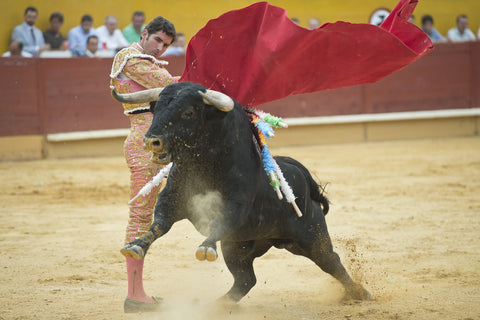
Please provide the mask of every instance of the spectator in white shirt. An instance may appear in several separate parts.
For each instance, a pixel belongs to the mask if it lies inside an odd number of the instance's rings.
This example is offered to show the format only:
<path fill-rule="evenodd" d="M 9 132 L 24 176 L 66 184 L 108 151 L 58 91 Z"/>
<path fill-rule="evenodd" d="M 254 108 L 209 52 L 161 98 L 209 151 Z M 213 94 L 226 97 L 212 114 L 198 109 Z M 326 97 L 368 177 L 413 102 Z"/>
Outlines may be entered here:
<path fill-rule="evenodd" d="M 462 14 L 457 17 L 456 23 L 457 27 L 455 28 L 450 29 L 447 34 L 447 37 L 449 41 L 456 42 L 473 41 L 476 39 L 475 36 L 471 30 L 467 28 L 468 24 L 468 18 L 467 16 Z"/>
<path fill-rule="evenodd" d="M 93 57 L 97 56 L 98 49 L 99 45 L 99 40 L 97 36 L 96 35 L 92 35 L 88 37 L 86 46 L 85 55 L 87 57 Z"/>
<path fill-rule="evenodd" d="M 104 24 L 96 29 L 97 34 L 99 38 L 99 49 L 107 50 L 111 51 L 115 53 L 125 47 L 129 46 L 129 42 L 125 38 L 121 30 L 117 29 L 118 20 L 114 15 L 110 15 L 105 18 Z"/>

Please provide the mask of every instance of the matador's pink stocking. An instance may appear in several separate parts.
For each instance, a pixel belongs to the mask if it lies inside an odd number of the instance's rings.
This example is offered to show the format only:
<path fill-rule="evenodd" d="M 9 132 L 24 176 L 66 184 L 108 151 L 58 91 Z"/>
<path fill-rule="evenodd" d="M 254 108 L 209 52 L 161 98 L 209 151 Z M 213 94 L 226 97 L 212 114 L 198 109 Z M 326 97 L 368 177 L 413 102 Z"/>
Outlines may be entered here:
<path fill-rule="evenodd" d="M 154 303 L 155 301 L 149 296 L 145 293 L 143 285 L 143 271 L 144 259 L 137 260 L 132 258 L 126 258 L 127 273 L 128 283 L 128 298 L 131 300 L 149 303 Z"/>

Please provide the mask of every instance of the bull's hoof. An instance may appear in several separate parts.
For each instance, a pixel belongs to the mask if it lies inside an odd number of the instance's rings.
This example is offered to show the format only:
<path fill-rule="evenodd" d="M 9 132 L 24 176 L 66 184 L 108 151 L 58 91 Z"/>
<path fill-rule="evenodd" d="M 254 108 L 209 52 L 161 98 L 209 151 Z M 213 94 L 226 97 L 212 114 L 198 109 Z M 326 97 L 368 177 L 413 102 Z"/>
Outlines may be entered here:
<path fill-rule="evenodd" d="M 218 257 L 216 250 L 213 248 L 209 247 L 207 250 L 206 255 L 206 259 L 211 262 L 216 260 Z"/>
<path fill-rule="evenodd" d="M 122 254 L 123 255 L 128 258 L 133 258 L 138 260 L 143 259 L 144 259 L 145 254 L 143 249 L 140 246 L 136 245 L 132 245 L 128 244 L 123 247 L 122 247 L 120 251 Z"/>
<path fill-rule="evenodd" d="M 199 247 L 198 247 L 195 253 L 195 257 L 200 261 L 204 261 L 206 258 L 206 248 L 202 246 L 201 246 Z"/>
<path fill-rule="evenodd" d="M 196 258 L 200 261 L 204 261 L 205 260 L 210 261 L 214 261 L 216 260 L 218 256 L 216 250 L 213 248 L 209 247 L 207 248 L 203 246 L 199 246 L 195 253 Z"/>
<path fill-rule="evenodd" d="M 363 286 L 359 284 L 356 284 L 350 288 L 349 289 L 346 294 L 344 298 L 344 300 L 363 300 L 370 301 L 374 300 L 372 296 Z"/>

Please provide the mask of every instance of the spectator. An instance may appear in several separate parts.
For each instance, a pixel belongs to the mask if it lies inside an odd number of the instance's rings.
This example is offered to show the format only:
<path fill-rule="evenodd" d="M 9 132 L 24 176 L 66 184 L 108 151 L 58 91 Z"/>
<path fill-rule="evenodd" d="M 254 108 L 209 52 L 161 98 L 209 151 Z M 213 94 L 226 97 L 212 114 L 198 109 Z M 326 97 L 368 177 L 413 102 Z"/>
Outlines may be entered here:
<path fill-rule="evenodd" d="M 64 19 L 63 14 L 59 12 L 55 12 L 51 14 L 49 19 L 50 25 L 50 29 L 46 30 L 43 34 L 46 43 L 50 45 L 50 50 L 68 50 L 68 45 L 66 40 L 60 32 L 60 28 L 62 27 Z"/>
<path fill-rule="evenodd" d="M 2 56 L 3 57 L 33 57 L 33 55 L 23 50 L 23 45 L 21 41 L 17 40 L 12 40 L 10 43 L 9 47 L 9 51 L 5 52 Z"/>
<path fill-rule="evenodd" d="M 472 41 L 476 39 L 475 36 L 471 30 L 467 28 L 468 24 L 468 18 L 467 16 L 462 14 L 457 17 L 456 24 L 456 28 L 453 28 L 448 31 L 447 36 L 448 40 L 452 41 L 453 42 L 459 42 Z"/>
<path fill-rule="evenodd" d="M 94 35 L 90 35 L 87 39 L 85 54 L 85 56 L 90 57 L 95 57 L 97 54 L 98 49 L 99 45 L 99 40 L 98 36 Z"/>
<path fill-rule="evenodd" d="M 185 47 L 185 35 L 182 33 L 177 33 L 176 36 L 176 40 L 171 44 L 173 45 L 169 46 L 163 54 L 162 57 L 171 56 L 181 56 L 185 55 L 186 48 Z"/>
<path fill-rule="evenodd" d="M 429 37 L 433 42 L 445 42 L 446 38 L 441 35 L 433 26 L 434 21 L 433 20 L 433 16 L 427 14 L 423 16 L 421 21 L 422 25 L 422 29 Z"/>
<path fill-rule="evenodd" d="M 319 19 L 318 19 L 314 17 L 313 17 L 309 19 L 308 24 L 308 29 L 312 30 L 317 28 L 320 27 L 320 23 Z"/>
<path fill-rule="evenodd" d="M 45 50 L 50 49 L 50 46 L 45 44 L 42 32 L 34 26 L 38 16 L 38 10 L 34 7 L 26 7 L 24 14 L 24 23 L 14 28 L 11 38 L 11 40 L 19 40 L 23 46 L 23 50 L 29 53 L 33 56 L 38 56 L 41 51 Z"/>
<path fill-rule="evenodd" d="M 92 27 L 93 23 L 93 19 L 90 15 L 86 14 L 82 16 L 80 25 L 71 29 L 68 34 L 68 38 L 70 49 L 72 52 L 73 56 L 84 56 L 85 54 L 87 40 L 89 36 L 93 35 L 97 35 L 95 31 Z"/>
<path fill-rule="evenodd" d="M 145 27 L 145 15 L 143 11 L 135 11 L 132 16 L 131 22 L 132 23 L 123 29 L 123 34 L 125 38 L 129 43 L 138 42 L 140 41 L 141 35 L 142 32 Z"/>
<path fill-rule="evenodd" d="M 118 19 L 112 15 L 108 15 L 105 19 L 104 25 L 100 26 L 96 30 L 100 43 L 100 47 L 105 50 L 109 50 L 113 53 L 117 52 L 123 48 L 129 46 L 129 42 L 125 38 L 122 33 L 117 27 L 118 23 Z"/>

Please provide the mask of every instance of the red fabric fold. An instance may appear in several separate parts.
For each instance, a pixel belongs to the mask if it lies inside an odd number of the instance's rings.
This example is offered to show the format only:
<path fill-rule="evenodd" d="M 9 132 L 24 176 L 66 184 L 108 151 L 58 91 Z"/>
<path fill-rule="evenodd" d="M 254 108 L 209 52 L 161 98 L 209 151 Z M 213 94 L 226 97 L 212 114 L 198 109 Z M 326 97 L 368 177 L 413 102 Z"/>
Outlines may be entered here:
<path fill-rule="evenodd" d="M 244 105 L 254 106 L 293 95 L 374 82 L 410 64 L 433 49 L 432 41 L 419 28 L 407 21 L 417 4 L 417 0 L 401 0 L 380 27 L 368 24 L 356 24 L 345 22 L 327 23 L 316 29 L 310 30 L 301 27 L 292 22 L 284 9 L 271 5 L 266 2 L 259 2 L 245 8 L 228 12 L 215 19 L 209 21 L 190 41 L 187 49 L 185 69 L 180 81 L 189 81 L 201 84 L 208 88 L 226 93 Z"/>

